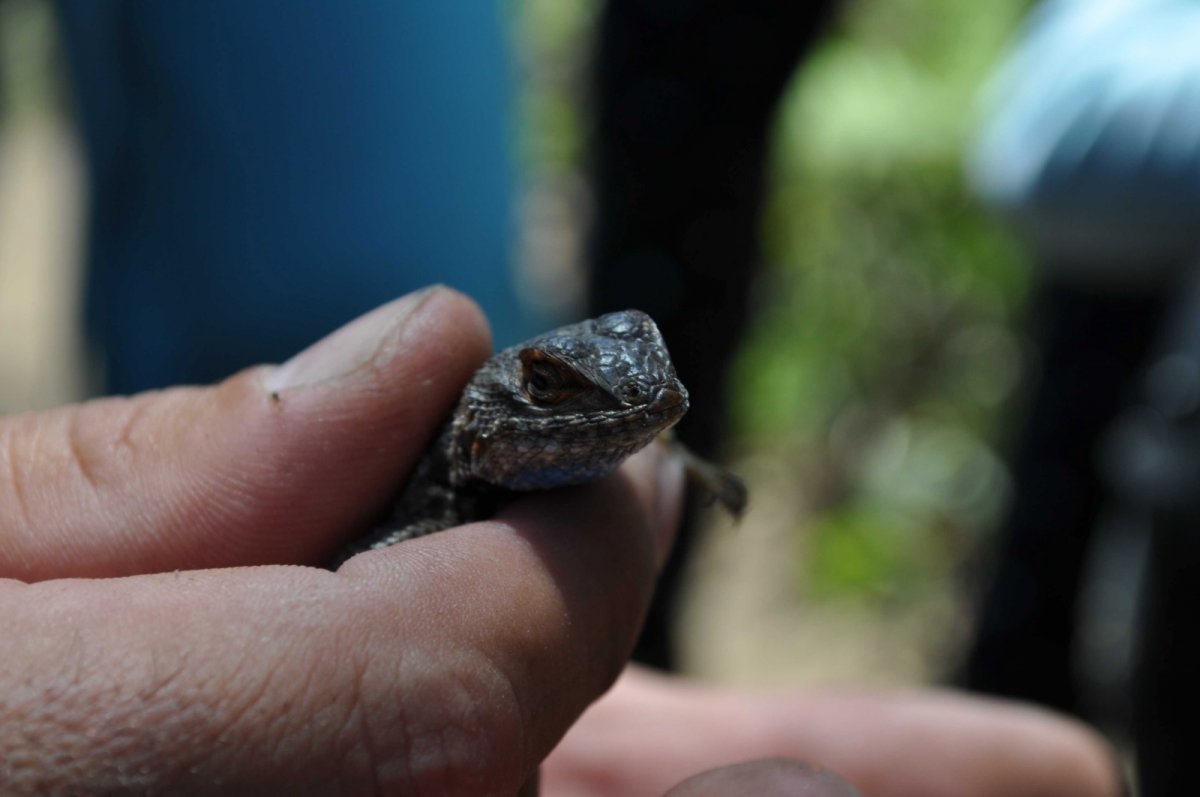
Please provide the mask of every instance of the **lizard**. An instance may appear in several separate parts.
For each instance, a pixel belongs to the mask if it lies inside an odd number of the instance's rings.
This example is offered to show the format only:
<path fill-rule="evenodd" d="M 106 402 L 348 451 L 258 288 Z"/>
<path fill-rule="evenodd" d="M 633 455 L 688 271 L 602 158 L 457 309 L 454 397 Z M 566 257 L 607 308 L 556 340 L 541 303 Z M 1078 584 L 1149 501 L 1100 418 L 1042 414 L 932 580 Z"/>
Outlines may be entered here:
<path fill-rule="evenodd" d="M 341 550 L 332 562 L 333 569 L 355 554 L 489 517 L 520 492 L 588 483 L 613 472 L 623 460 L 674 426 L 689 408 L 689 395 L 677 376 L 661 334 L 651 317 L 639 310 L 627 310 L 564 326 L 496 353 L 479 368 L 466 385 L 456 406 L 415 468 L 383 522 Z M 671 441 L 672 450 L 683 460 L 689 476 L 738 516 L 746 503 L 746 488 L 735 476 L 695 456 L 678 442 Z"/>

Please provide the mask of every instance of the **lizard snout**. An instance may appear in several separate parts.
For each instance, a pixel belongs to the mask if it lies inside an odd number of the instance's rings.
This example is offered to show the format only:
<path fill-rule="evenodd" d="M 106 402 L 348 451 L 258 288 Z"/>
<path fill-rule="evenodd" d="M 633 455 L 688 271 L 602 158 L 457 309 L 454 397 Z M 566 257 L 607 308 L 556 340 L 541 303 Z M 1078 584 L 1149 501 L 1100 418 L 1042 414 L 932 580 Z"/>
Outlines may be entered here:
<path fill-rule="evenodd" d="M 660 388 L 654 398 L 653 407 L 656 411 L 665 412 L 676 408 L 680 417 L 687 411 L 689 404 L 687 393 L 681 385 L 677 387 L 664 387 Z"/>

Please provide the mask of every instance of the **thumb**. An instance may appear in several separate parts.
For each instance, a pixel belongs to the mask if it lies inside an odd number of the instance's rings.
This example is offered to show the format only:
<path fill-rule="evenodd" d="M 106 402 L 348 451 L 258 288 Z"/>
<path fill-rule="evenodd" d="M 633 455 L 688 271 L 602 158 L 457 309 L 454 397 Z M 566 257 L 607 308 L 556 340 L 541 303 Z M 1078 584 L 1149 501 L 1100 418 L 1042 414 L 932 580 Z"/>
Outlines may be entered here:
<path fill-rule="evenodd" d="M 65 577 L 106 577 L 172 570 L 269 563 L 313 563 L 322 561 L 350 529 L 360 528 L 387 503 L 451 408 L 461 388 L 490 350 L 485 320 L 469 298 L 437 287 L 411 294 L 359 318 L 281 366 L 251 368 L 214 387 L 181 388 L 0 419 L 0 575 L 29 581 Z"/>

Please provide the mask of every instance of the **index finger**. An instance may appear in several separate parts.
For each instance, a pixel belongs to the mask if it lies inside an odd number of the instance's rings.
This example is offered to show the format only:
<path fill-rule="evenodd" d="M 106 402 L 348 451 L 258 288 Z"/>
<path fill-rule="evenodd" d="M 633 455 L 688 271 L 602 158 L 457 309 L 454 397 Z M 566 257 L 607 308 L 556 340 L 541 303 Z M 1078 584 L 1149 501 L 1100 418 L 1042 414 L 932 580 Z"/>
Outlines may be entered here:
<path fill-rule="evenodd" d="M 174 389 L 0 419 L 0 576 L 34 580 L 68 577 L 109 577 L 182 569 L 324 560 L 351 529 L 364 528 L 383 510 L 452 407 L 466 381 L 487 355 L 489 340 L 483 315 L 468 298 L 441 287 L 406 296 L 359 318 L 280 366 L 250 369 L 214 387 Z"/>

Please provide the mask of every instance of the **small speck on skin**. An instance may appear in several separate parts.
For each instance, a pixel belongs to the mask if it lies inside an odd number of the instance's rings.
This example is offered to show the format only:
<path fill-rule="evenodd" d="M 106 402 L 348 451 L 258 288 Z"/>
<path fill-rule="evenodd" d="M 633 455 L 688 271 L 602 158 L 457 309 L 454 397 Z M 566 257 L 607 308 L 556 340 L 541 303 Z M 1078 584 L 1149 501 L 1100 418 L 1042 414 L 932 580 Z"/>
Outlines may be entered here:
<path fill-rule="evenodd" d="M 276 391 L 270 391 L 270 398 L 273 403 L 280 403 L 280 398 L 279 393 Z"/>

